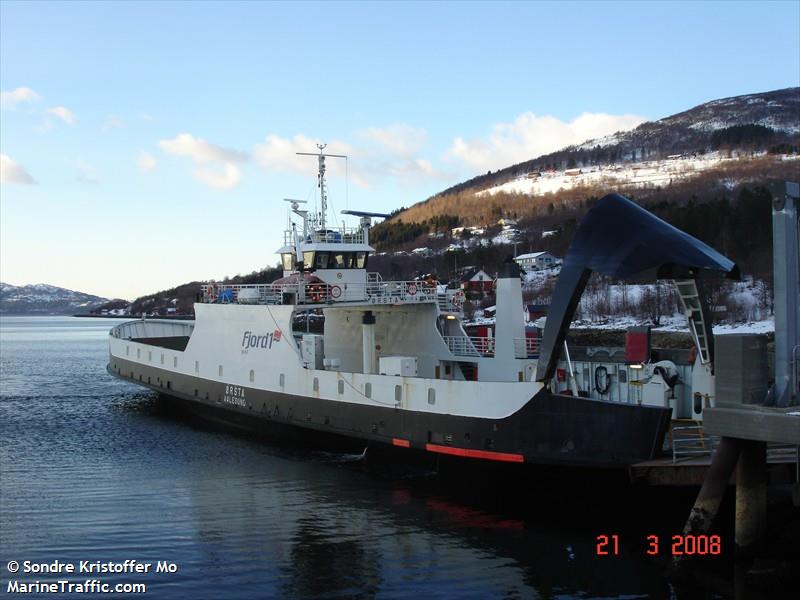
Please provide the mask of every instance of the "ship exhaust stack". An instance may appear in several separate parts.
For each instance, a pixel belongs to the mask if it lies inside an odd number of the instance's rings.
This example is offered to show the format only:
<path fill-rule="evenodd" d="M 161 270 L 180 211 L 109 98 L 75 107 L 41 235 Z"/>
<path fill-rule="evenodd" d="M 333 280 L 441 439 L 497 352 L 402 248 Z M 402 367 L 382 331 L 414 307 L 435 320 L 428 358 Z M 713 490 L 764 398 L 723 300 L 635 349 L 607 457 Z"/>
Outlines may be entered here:
<path fill-rule="evenodd" d="M 515 359 L 515 339 L 525 339 L 525 329 L 519 266 L 513 261 L 509 259 L 500 266 L 497 277 L 497 287 L 496 291 L 497 303 L 496 307 L 495 346 L 495 358 L 499 361 L 508 361 L 511 365 Z"/>
<path fill-rule="evenodd" d="M 362 323 L 362 336 L 363 358 L 363 372 L 366 374 L 372 374 L 376 373 L 375 362 L 376 362 L 375 333 L 375 324 L 376 320 L 372 311 L 367 311 L 363 314 Z"/>

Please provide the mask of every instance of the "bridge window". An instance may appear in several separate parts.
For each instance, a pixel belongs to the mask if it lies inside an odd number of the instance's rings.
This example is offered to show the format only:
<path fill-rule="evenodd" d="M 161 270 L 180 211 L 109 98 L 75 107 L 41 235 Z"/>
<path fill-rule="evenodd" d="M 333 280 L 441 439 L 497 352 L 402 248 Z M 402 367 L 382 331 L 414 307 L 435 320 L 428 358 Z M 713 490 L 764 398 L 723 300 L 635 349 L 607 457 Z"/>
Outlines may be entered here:
<path fill-rule="evenodd" d="M 344 269 L 350 267 L 351 260 L 350 253 L 332 253 L 330 257 L 329 268 L 336 269 Z"/>
<path fill-rule="evenodd" d="M 362 269 L 366 268 L 367 260 L 367 256 L 368 256 L 366 252 L 356 252 L 355 263 L 355 268 Z"/>
<path fill-rule="evenodd" d="M 283 269 L 287 271 L 293 270 L 294 266 L 293 261 L 294 255 L 291 253 L 282 253 L 281 256 Z"/>
<path fill-rule="evenodd" d="M 328 268 L 329 252 L 317 252 L 315 257 L 314 268 L 319 269 L 324 269 Z"/>

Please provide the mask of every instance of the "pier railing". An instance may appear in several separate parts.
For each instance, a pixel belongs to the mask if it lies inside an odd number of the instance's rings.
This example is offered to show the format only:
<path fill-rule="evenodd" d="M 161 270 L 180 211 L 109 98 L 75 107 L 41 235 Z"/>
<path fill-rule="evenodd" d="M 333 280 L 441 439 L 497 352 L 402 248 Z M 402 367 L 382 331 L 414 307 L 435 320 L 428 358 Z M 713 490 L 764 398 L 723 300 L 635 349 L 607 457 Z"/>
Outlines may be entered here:
<path fill-rule="evenodd" d="M 719 443 L 719 437 L 705 434 L 704 427 L 699 426 L 687 426 L 673 427 L 671 431 L 673 463 L 681 459 L 695 458 L 705 456 L 710 456 Z"/>
<path fill-rule="evenodd" d="M 721 437 L 706 434 L 703 425 L 685 426 L 673 427 L 671 431 L 673 464 L 683 459 L 711 457 L 719 445 Z M 772 462 L 795 462 L 798 455 L 798 447 L 792 444 L 769 442 L 766 446 L 767 461 Z"/>

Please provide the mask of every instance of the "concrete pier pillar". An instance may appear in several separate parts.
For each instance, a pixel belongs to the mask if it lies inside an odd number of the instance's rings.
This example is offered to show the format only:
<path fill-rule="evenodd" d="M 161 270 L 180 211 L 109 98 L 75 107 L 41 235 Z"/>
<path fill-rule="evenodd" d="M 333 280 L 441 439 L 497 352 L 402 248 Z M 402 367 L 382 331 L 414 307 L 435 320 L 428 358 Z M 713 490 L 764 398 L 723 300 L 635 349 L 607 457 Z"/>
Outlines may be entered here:
<path fill-rule="evenodd" d="M 711 527 L 739 458 L 741 440 L 726 437 L 722 437 L 718 448 L 714 456 L 710 467 L 683 531 L 684 535 L 689 534 L 695 535 L 707 533 Z"/>
<path fill-rule="evenodd" d="M 740 453 L 737 466 L 735 519 L 735 540 L 738 553 L 746 553 L 757 550 L 766 532 L 767 502 L 767 479 L 766 442 L 743 440 L 740 443 Z"/>

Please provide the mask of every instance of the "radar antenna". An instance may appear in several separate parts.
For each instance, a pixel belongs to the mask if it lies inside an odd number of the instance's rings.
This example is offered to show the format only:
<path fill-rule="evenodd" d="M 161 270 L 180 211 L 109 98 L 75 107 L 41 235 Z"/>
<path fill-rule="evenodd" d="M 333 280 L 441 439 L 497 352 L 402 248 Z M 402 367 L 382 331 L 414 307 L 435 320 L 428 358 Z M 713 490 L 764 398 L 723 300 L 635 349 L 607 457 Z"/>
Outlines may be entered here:
<path fill-rule="evenodd" d="M 321 205 L 320 224 L 321 229 L 325 230 L 326 224 L 327 200 L 327 193 L 325 179 L 325 173 L 326 169 L 325 162 L 325 157 L 347 158 L 347 155 L 325 154 L 322 152 L 328 144 L 317 144 L 320 153 L 313 153 L 297 152 L 296 155 L 301 155 L 314 156 L 318 157 L 319 168 L 318 175 L 318 186 L 320 190 Z"/>

